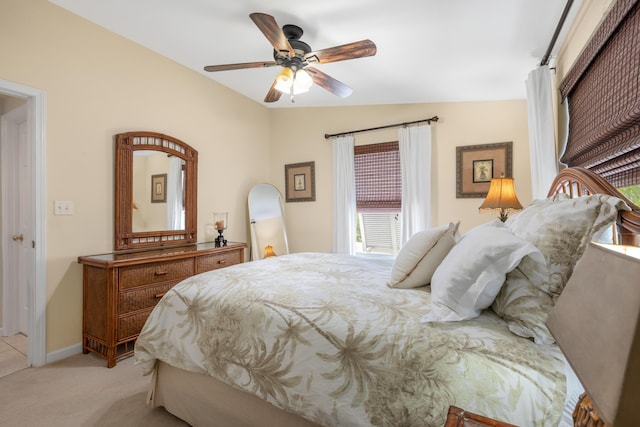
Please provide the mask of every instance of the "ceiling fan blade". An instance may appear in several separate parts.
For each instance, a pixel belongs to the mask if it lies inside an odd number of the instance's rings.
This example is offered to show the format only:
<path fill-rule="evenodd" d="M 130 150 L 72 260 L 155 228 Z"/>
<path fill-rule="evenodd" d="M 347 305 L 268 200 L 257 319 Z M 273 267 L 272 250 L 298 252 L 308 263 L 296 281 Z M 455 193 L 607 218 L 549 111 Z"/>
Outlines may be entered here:
<path fill-rule="evenodd" d="M 252 20 L 265 36 L 277 52 L 286 53 L 291 57 L 295 57 L 295 53 L 288 40 L 273 16 L 262 13 L 253 13 L 249 15 Z"/>
<path fill-rule="evenodd" d="M 277 102 L 280 98 L 282 92 L 276 89 L 275 88 L 277 81 L 278 80 L 274 80 L 271 87 L 268 92 L 264 99 L 264 102 L 269 103 L 273 102 Z"/>
<path fill-rule="evenodd" d="M 376 54 L 377 50 L 375 43 L 368 39 L 343 45 L 311 52 L 304 56 L 309 63 L 318 63 L 320 64 L 364 57 L 373 56 Z"/>
<path fill-rule="evenodd" d="M 308 72 L 311 76 L 313 80 L 317 85 L 334 94 L 342 98 L 344 98 L 348 96 L 352 93 L 352 89 L 343 83 L 324 73 L 312 67 L 307 67 L 303 69 Z"/>
<path fill-rule="evenodd" d="M 213 65 L 205 66 L 204 70 L 209 72 L 213 72 L 231 70 L 241 69 L 270 67 L 278 65 L 273 61 L 267 61 L 265 62 L 256 62 L 242 63 L 219 65 Z"/>

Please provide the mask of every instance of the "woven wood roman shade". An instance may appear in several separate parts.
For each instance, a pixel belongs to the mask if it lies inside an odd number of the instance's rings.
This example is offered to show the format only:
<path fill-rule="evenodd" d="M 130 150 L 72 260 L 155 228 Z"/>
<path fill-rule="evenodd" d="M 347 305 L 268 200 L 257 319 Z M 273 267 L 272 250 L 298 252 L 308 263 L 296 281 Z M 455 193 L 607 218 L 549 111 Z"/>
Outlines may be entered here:
<path fill-rule="evenodd" d="M 354 153 L 355 183 L 356 189 L 356 210 L 361 213 L 384 212 L 401 212 L 402 192 L 399 149 L 399 143 L 395 142 L 354 146 Z"/>
<path fill-rule="evenodd" d="M 640 184 L 640 0 L 618 0 L 611 9 L 560 85 L 560 91 L 563 101 L 568 98 L 569 118 L 569 131 L 567 145 L 561 161 L 571 167 L 580 166 L 593 170 L 617 187 Z"/>

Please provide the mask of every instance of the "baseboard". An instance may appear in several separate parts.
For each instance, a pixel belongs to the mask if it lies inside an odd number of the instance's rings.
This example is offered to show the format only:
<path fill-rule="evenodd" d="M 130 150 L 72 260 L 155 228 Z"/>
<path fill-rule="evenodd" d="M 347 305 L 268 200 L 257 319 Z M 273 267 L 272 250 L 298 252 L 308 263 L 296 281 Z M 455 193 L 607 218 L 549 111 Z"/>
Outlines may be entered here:
<path fill-rule="evenodd" d="M 73 356 L 82 352 L 82 343 L 78 343 L 68 347 L 48 353 L 46 355 L 46 364 L 48 364 Z"/>

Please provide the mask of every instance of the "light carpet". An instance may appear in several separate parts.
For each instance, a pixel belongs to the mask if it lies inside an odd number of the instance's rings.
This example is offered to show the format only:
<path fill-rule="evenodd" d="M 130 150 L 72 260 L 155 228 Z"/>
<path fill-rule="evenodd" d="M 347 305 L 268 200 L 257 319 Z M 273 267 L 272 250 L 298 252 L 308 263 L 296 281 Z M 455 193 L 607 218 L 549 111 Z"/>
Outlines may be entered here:
<path fill-rule="evenodd" d="M 133 357 L 119 361 L 115 367 L 110 369 L 106 368 L 106 361 L 92 354 L 79 354 L 55 363 L 35 368 L 28 368 L 0 378 L 0 426 L 6 427 L 111 426 L 117 427 L 134 426 L 160 427 L 167 426 L 187 426 L 187 424 L 161 408 L 152 408 L 146 405 L 145 400 L 150 386 L 151 376 L 143 376 L 139 367 L 135 366 Z"/>

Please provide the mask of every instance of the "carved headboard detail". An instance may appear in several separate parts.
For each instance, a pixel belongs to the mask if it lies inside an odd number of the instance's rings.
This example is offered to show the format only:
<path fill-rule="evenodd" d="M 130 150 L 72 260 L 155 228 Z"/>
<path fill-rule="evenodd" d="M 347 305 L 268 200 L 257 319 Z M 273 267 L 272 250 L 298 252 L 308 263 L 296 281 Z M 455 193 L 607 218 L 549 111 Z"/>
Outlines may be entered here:
<path fill-rule="evenodd" d="M 632 211 L 621 211 L 617 220 L 617 227 L 621 244 L 640 246 L 639 238 L 640 230 L 640 207 L 634 204 L 602 177 L 585 168 L 576 167 L 561 170 L 554 180 L 549 191 L 549 196 L 554 194 L 563 193 L 567 194 L 571 197 L 578 197 L 583 195 L 598 194 L 605 194 L 614 196 L 623 200 L 631 207 Z"/>

